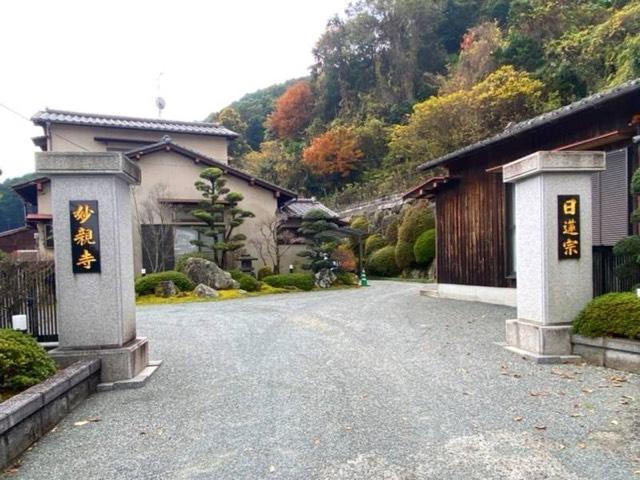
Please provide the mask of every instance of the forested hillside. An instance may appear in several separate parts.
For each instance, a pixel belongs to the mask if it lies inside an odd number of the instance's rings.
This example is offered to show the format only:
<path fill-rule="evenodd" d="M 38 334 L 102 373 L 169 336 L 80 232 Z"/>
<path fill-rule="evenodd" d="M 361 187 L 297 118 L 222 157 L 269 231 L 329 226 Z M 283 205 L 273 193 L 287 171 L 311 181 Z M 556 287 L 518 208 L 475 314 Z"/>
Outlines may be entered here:
<path fill-rule="evenodd" d="M 640 0 L 359 0 L 343 13 L 331 19 L 313 51 L 315 61 L 307 78 L 293 80 L 251 94 L 210 116 L 243 135 L 231 153 L 236 164 L 258 175 L 308 195 L 318 195 L 330 203 L 342 203 L 399 191 L 421 181 L 415 170 L 416 165 L 501 131 L 509 125 L 640 75 Z"/>

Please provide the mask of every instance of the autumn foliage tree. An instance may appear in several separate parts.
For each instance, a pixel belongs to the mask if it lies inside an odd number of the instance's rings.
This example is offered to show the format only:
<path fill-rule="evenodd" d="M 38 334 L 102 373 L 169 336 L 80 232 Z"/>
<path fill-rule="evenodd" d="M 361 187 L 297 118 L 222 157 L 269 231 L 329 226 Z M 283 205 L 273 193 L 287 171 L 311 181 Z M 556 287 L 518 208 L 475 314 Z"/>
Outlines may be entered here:
<path fill-rule="evenodd" d="M 338 174 L 342 177 L 348 177 L 353 171 L 357 170 L 363 153 L 358 147 L 358 139 L 351 128 L 339 126 L 333 128 L 313 139 L 310 145 L 303 152 L 303 161 L 310 168 L 312 172 L 318 175 L 329 175 Z"/>
<path fill-rule="evenodd" d="M 309 85 L 306 81 L 299 81 L 289 87 L 275 102 L 275 109 L 269 116 L 267 120 L 267 124 L 270 131 L 278 138 L 296 138 L 308 124 L 313 113 L 313 99 L 311 89 Z"/>

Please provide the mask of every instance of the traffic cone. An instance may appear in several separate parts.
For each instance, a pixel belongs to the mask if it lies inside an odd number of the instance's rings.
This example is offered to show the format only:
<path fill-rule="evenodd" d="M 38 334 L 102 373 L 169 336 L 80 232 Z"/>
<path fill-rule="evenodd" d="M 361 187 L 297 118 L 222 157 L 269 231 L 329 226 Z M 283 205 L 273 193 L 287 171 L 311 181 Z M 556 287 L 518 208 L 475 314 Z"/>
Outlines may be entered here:
<path fill-rule="evenodd" d="M 360 282 L 360 286 L 369 286 L 366 274 L 364 270 L 361 271 Z"/>

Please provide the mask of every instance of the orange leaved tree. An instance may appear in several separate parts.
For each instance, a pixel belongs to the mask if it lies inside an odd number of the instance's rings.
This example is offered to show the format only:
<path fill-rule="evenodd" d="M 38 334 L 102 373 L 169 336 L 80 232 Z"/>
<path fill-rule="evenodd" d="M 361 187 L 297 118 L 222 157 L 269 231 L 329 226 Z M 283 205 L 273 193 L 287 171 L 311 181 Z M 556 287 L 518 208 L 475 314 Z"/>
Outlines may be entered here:
<path fill-rule="evenodd" d="M 310 121 L 313 111 L 313 100 L 311 90 L 309 84 L 305 81 L 299 81 L 292 85 L 276 100 L 274 110 L 269 116 L 267 120 L 267 125 L 270 131 L 278 138 L 294 138 L 300 134 Z"/>
<path fill-rule="evenodd" d="M 363 156 L 363 152 L 358 147 L 358 140 L 351 128 L 342 126 L 333 128 L 313 139 L 311 143 L 303 152 L 303 162 L 308 165 L 312 172 L 319 175 L 325 175 L 340 174 L 341 177 L 347 177 L 352 172 L 358 169 L 360 161 Z"/>

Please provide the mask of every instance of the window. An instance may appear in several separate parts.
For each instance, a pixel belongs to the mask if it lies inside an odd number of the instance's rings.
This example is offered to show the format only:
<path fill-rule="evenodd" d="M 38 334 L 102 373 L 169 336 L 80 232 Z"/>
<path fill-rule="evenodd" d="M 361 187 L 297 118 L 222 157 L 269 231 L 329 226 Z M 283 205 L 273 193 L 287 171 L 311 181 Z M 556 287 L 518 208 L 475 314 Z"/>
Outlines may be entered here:
<path fill-rule="evenodd" d="M 53 228 L 52 224 L 45 224 L 44 227 L 44 244 L 45 248 L 54 248 Z"/>
<path fill-rule="evenodd" d="M 516 278 L 517 265 L 516 252 L 516 230 L 515 207 L 516 202 L 515 191 L 515 185 L 511 183 L 505 183 L 504 188 L 505 214 L 505 270 L 507 278 Z"/>

